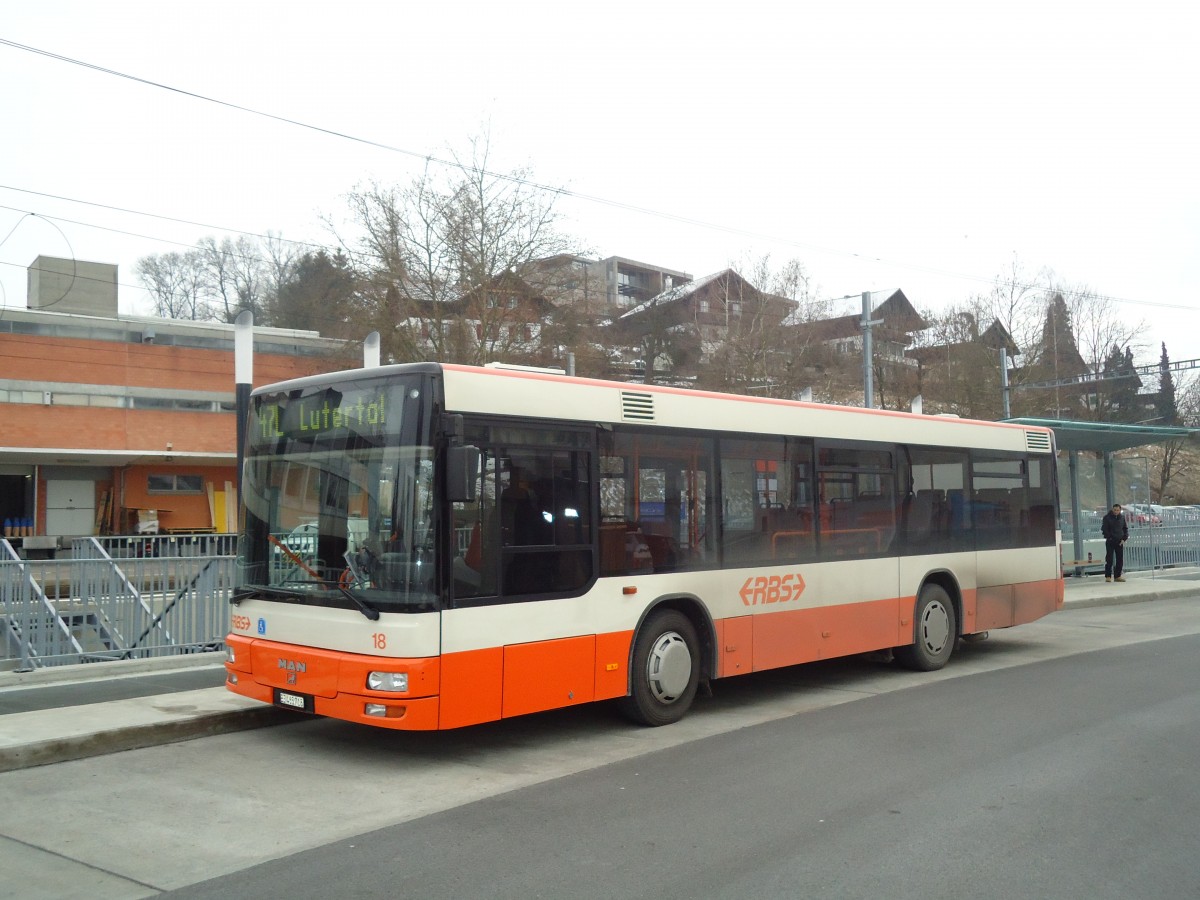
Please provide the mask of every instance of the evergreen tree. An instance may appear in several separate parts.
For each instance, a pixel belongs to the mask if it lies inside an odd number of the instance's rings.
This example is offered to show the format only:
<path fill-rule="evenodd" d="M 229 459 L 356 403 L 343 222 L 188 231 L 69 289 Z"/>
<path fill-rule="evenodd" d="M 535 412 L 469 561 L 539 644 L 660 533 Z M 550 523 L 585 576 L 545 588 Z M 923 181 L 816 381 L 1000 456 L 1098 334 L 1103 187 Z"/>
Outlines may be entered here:
<path fill-rule="evenodd" d="M 1141 383 L 1136 373 L 1131 348 L 1127 347 L 1122 351 L 1114 345 L 1116 379 L 1113 383 L 1111 396 L 1115 412 L 1114 417 L 1117 421 L 1134 422 L 1140 417 L 1138 393 Z"/>
<path fill-rule="evenodd" d="M 1100 375 L 1097 413 L 1100 421 L 1132 422 L 1136 420 L 1139 412 L 1138 391 L 1141 383 L 1134 369 L 1132 350 L 1114 344 L 1106 355 Z"/>
<path fill-rule="evenodd" d="M 323 335 L 337 337 L 354 337 L 353 321 L 357 279 L 348 259 L 339 249 L 331 255 L 322 249 L 314 253 L 305 253 L 294 262 L 265 311 L 266 324 L 277 327 L 320 331 Z"/>
<path fill-rule="evenodd" d="M 1178 423 L 1178 411 L 1175 393 L 1175 387 L 1170 368 L 1170 363 L 1166 346 L 1163 341 L 1160 362 L 1160 388 L 1157 403 L 1159 421 L 1158 424 L 1167 425 L 1174 425 Z"/>
<path fill-rule="evenodd" d="M 1099 420 L 1104 421 L 1118 420 L 1122 417 L 1119 409 L 1120 403 L 1119 395 L 1120 391 L 1118 377 L 1123 365 L 1124 357 L 1120 347 L 1114 344 L 1106 356 L 1100 374 L 1097 393 L 1097 412 Z"/>
<path fill-rule="evenodd" d="M 1072 417 L 1078 414 L 1081 400 L 1079 389 L 1067 386 L 1063 380 L 1094 373 L 1100 362 L 1090 367 L 1080 353 L 1074 332 L 1071 313 L 1061 294 L 1055 293 L 1047 304 L 1040 342 L 1028 352 L 1028 364 L 1023 373 L 1025 381 L 1044 381 L 1059 382 L 1049 392 L 1038 394 L 1037 402 L 1042 408 L 1041 414 L 1055 418 Z M 1105 388 L 1100 387 L 1101 405 L 1098 411 L 1103 416 L 1107 405 L 1104 401 Z"/>
<path fill-rule="evenodd" d="M 1043 324 L 1041 343 L 1035 352 L 1037 364 L 1053 378 L 1062 378 L 1085 374 L 1094 370 L 1083 357 L 1079 348 L 1072 314 L 1061 293 L 1056 293 L 1048 303 Z"/>

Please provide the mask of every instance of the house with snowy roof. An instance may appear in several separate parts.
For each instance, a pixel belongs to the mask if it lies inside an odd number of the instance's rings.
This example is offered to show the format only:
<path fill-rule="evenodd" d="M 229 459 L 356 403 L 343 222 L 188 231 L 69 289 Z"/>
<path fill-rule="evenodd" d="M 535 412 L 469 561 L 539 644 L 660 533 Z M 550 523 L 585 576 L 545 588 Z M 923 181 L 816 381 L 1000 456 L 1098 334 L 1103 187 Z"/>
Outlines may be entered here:
<path fill-rule="evenodd" d="M 769 331 L 778 335 L 782 324 L 794 311 L 796 303 L 786 298 L 759 290 L 733 269 L 728 268 L 664 291 L 620 315 L 610 327 L 614 343 L 628 349 L 643 366 L 649 364 L 651 371 L 672 373 L 676 375 L 694 374 L 698 367 L 712 359 L 714 354 L 734 341 L 758 341 Z"/>
<path fill-rule="evenodd" d="M 900 288 L 887 291 L 872 293 L 871 320 L 879 322 L 871 328 L 874 359 L 897 365 L 915 367 L 916 363 L 906 352 L 914 343 L 917 334 L 929 327 Z M 863 348 L 862 313 L 857 313 L 807 322 L 788 322 L 808 343 L 826 343 L 837 353 L 861 357 Z"/>

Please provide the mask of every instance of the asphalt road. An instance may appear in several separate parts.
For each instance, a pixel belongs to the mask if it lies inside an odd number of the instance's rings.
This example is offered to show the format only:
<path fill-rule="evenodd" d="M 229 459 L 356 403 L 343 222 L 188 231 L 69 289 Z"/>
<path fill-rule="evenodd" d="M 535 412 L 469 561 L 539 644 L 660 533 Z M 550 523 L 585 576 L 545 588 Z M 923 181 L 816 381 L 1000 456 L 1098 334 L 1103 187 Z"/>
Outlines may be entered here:
<path fill-rule="evenodd" d="M 391 733 L 320 719 L 0 774 L 0 898 L 147 898 L 176 888 L 180 897 L 946 897 L 1171 898 L 1200 895 L 1195 815 L 1200 803 L 1194 748 L 1200 745 L 1200 597 L 1066 611 L 963 648 L 945 671 L 915 674 L 858 658 L 723 681 L 682 723 L 658 730 L 629 727 L 600 704 L 439 734 Z"/>
<path fill-rule="evenodd" d="M 180 891 L 178 897 L 313 897 L 690 898 L 903 897 L 940 898 L 1176 898 L 1200 896 L 1196 811 L 1200 808 L 1200 746 L 1199 637 L 1189 636 L 1092 653 L 876 696 L 694 742 L 326 845 Z"/>

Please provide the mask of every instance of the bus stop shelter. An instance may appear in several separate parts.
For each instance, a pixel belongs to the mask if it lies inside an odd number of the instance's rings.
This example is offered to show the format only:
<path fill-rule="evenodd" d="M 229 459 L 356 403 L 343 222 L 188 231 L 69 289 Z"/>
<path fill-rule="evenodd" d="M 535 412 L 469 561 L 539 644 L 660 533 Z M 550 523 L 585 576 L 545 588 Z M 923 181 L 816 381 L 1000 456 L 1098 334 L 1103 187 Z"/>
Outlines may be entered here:
<path fill-rule="evenodd" d="M 1083 522 L 1079 485 L 1079 452 L 1098 453 L 1103 461 L 1106 507 L 1110 508 L 1118 499 L 1118 487 L 1114 478 L 1114 455 L 1117 451 L 1178 440 L 1198 440 L 1200 429 L 1177 426 L 1159 426 L 1144 424 L 1125 424 L 1032 418 L 1015 418 L 1004 421 L 1014 424 L 1051 428 L 1054 432 L 1056 448 L 1067 453 L 1069 489 L 1069 507 L 1072 523 Z M 1083 553 L 1083 528 L 1073 527 L 1073 560 L 1081 560 Z"/>

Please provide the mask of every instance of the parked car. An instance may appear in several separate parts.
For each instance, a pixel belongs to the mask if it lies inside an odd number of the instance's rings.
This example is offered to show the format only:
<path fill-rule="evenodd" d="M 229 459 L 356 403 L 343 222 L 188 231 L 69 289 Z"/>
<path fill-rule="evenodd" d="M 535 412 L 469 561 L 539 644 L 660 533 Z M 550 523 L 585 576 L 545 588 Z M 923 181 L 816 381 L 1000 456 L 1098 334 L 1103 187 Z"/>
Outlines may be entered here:
<path fill-rule="evenodd" d="M 1129 504 L 1122 509 L 1130 525 L 1162 525 L 1161 506 L 1149 504 Z"/>

